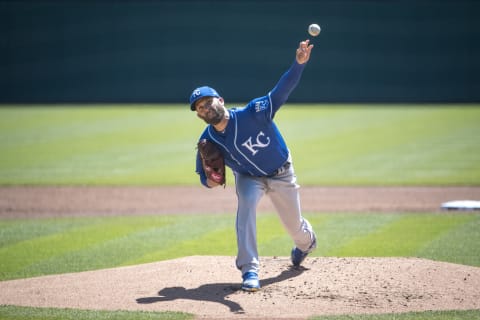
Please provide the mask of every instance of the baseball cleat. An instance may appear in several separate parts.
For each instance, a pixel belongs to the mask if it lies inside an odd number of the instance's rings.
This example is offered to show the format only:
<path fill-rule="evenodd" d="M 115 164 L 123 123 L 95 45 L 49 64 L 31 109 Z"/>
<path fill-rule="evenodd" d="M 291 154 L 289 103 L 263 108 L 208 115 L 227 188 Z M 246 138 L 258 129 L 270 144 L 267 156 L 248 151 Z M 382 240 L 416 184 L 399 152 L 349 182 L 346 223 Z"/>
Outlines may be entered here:
<path fill-rule="evenodd" d="M 252 292 L 258 291 L 260 289 L 260 285 L 257 273 L 253 272 L 247 272 L 242 276 L 243 280 L 241 289 L 245 291 Z"/>
<path fill-rule="evenodd" d="M 316 240 L 315 236 L 312 242 L 312 243 L 308 249 L 308 250 L 304 252 L 299 249 L 296 247 L 293 248 L 291 254 L 291 259 L 292 263 L 295 267 L 299 267 L 300 265 L 308 255 L 311 252 L 316 248 Z"/>

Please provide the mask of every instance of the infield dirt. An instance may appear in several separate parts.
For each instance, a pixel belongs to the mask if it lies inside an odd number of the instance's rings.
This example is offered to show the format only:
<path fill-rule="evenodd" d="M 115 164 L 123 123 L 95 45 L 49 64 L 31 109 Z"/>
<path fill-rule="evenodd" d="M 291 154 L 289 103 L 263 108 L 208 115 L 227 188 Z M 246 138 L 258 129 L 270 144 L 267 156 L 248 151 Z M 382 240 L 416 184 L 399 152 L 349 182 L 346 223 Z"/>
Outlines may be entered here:
<path fill-rule="evenodd" d="M 73 215 L 131 215 L 135 214 L 232 213 L 236 213 L 236 195 L 233 187 L 209 189 L 198 186 L 194 187 L 44 187 L 17 186 L 13 187 L 0 187 L 0 218 L 15 217 L 39 217 Z M 480 187 L 302 187 L 300 190 L 303 212 L 438 212 L 442 203 L 454 200 L 480 200 Z M 258 212 L 275 212 L 268 198 L 264 196 L 259 205 Z"/>

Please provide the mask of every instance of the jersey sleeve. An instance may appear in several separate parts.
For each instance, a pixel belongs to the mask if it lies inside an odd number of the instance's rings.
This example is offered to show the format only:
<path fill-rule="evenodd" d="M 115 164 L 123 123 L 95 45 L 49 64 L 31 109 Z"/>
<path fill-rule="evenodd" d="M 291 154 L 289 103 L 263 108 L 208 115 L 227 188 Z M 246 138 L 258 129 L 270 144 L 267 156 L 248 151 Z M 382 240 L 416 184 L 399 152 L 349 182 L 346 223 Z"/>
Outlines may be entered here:
<path fill-rule="evenodd" d="M 278 110 L 287 100 L 290 94 L 296 87 L 302 75 L 305 64 L 298 64 L 296 60 L 295 60 L 289 69 L 284 73 L 275 86 L 266 96 L 256 98 L 250 101 L 245 108 L 253 114 L 255 119 L 270 121 L 274 118 L 275 114 Z"/>
<path fill-rule="evenodd" d="M 278 110 L 287 100 L 292 91 L 294 90 L 300 80 L 303 71 L 306 64 L 300 64 L 295 60 L 288 70 L 281 77 L 275 87 L 271 90 L 269 94 L 272 110 L 272 118 Z"/>

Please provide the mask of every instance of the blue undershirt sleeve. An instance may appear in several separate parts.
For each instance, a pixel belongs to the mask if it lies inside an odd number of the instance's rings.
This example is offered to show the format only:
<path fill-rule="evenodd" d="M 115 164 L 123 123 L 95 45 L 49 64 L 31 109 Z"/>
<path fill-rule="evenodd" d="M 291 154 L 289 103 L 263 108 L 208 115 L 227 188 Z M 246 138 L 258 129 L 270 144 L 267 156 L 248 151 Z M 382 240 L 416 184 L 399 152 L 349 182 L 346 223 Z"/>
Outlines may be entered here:
<path fill-rule="evenodd" d="M 290 94 L 296 87 L 301 77 L 304 68 L 306 64 L 300 64 L 295 60 L 291 66 L 282 76 L 276 85 L 271 91 L 270 96 L 272 104 L 273 114 L 286 102 Z"/>

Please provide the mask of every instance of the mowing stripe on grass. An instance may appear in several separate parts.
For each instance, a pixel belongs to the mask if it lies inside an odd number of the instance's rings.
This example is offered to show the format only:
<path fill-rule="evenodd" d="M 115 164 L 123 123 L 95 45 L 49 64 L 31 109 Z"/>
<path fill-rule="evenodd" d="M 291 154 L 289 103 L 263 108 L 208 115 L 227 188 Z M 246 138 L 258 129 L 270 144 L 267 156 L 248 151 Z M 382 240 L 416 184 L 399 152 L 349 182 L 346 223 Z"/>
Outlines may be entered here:
<path fill-rule="evenodd" d="M 133 105 L 123 107 L 101 106 L 10 108 L 0 107 L 0 184 L 109 185 L 198 185 L 198 179 L 194 171 L 195 141 L 205 126 L 194 117 L 185 117 L 185 107 L 163 105 L 142 108 Z M 480 108 L 459 105 L 441 106 L 383 106 L 285 105 L 276 118 L 295 158 L 295 167 L 303 185 L 480 185 L 480 180 L 480 125 Z M 182 130 L 178 130 L 178 119 L 182 119 Z M 303 130 L 310 125 L 316 130 Z"/>
<path fill-rule="evenodd" d="M 194 319 L 193 315 L 177 312 L 154 312 L 132 311 L 106 311 L 88 310 L 66 309 L 42 308 L 11 306 L 0 306 L 0 315 L 2 320 L 18 320 L 22 319 L 41 320 L 75 320 L 79 319 L 90 320 L 116 319 L 121 320 L 181 320 Z M 480 310 L 454 310 L 452 311 L 436 311 L 416 312 L 389 314 L 360 314 L 348 315 L 326 316 L 315 316 L 307 318 L 310 320 L 421 320 L 480 320 Z"/>
<path fill-rule="evenodd" d="M 480 142 L 477 138 L 480 134 L 480 128 L 477 124 L 480 120 L 480 108 L 466 108 L 462 110 L 453 106 L 444 108 L 421 107 L 405 108 L 390 106 L 366 107 L 325 107 L 318 110 L 310 108 L 309 119 L 304 119 L 300 113 L 305 110 L 300 106 L 290 106 L 277 116 L 294 155 L 304 153 L 308 150 L 309 157 L 296 157 L 296 167 L 303 184 L 337 185 L 342 184 L 369 185 L 373 184 L 384 185 L 403 185 L 448 184 L 457 179 L 464 184 L 474 185 L 480 182 L 480 169 L 476 163 L 480 162 Z M 303 129 L 309 125 L 316 128 L 307 132 Z M 301 174 L 302 170 L 309 175 Z"/>
<path fill-rule="evenodd" d="M 212 235 L 216 230 L 225 229 L 227 234 L 232 236 L 234 232 L 231 215 L 162 216 L 144 216 L 93 218 L 86 218 L 91 224 L 71 230 L 60 233 L 37 238 L 0 249 L 0 258 L 4 258 L 9 262 L 1 265 L 0 279 L 18 278 L 28 274 L 32 276 L 55 273 L 72 272 L 149 262 L 184 256 L 188 254 L 197 254 L 201 251 L 186 248 L 183 242 L 197 243 L 199 247 L 219 240 L 227 237 Z M 227 242 L 234 248 L 235 242 L 234 237 Z M 210 242 L 203 242 L 202 237 L 210 238 Z M 42 225 L 46 220 L 37 220 L 38 225 Z M 73 221 L 83 221 L 84 218 L 78 218 Z"/>
<path fill-rule="evenodd" d="M 366 235 L 354 238 L 350 242 L 343 246 L 337 248 L 336 253 L 341 256 L 417 256 L 420 250 L 426 246 L 433 240 L 447 232 L 474 219 L 472 216 L 464 215 L 460 216 L 448 215 L 438 215 L 408 214 L 401 217 Z"/>
<path fill-rule="evenodd" d="M 218 215 L 145 216 L 61 219 L 68 228 L 61 231 L 62 224 L 53 219 L 11 220 L 2 224 L 0 243 L 9 243 L 0 248 L 0 280 L 49 274 L 88 270 L 151 262 L 191 255 L 236 255 L 235 215 Z M 318 247 L 312 256 L 415 256 L 480 266 L 480 257 L 478 245 L 480 241 L 480 214 L 335 214 L 307 215 L 317 233 Z M 260 256 L 289 255 L 292 243 L 276 214 L 263 214 L 258 216 L 258 243 Z M 37 226 L 39 236 L 22 241 L 16 241 L 14 230 L 21 230 L 22 226 L 34 231 L 32 220 Z"/>
<path fill-rule="evenodd" d="M 400 216 L 396 214 L 384 214 L 380 215 L 376 214 L 343 214 L 339 213 L 333 214 L 311 214 L 306 213 L 304 215 L 312 225 L 316 233 L 317 241 L 317 248 L 310 256 L 334 256 L 338 254 L 338 248 L 356 238 L 369 234 L 394 220 L 399 218 Z M 267 220 L 262 224 L 258 224 L 259 255 L 279 255 L 288 256 L 294 244 L 277 218 L 273 221 Z"/>
<path fill-rule="evenodd" d="M 127 320 L 181 320 L 194 319 L 193 315 L 177 312 L 154 312 L 132 311 L 106 311 L 88 310 L 68 309 L 40 308 L 13 306 L 0 306 L 0 317 L 4 320 L 18 320 L 22 319 L 39 320 L 75 320 L 79 319 L 90 320 L 102 320 L 106 319 Z M 480 320 L 480 310 L 456 310 L 452 311 L 436 311 L 416 312 L 389 314 L 361 314 L 328 316 L 315 316 L 307 318 L 310 320 L 421 320 Z"/>
<path fill-rule="evenodd" d="M 55 219 L 44 219 L 43 224 L 34 219 L 32 220 L 23 220 L 20 224 L 18 220 L 0 220 L 0 248 L 2 248 L 23 241 L 25 241 L 36 238 L 62 232 L 67 232 L 72 229 L 81 227 L 82 225 L 86 225 L 90 223 L 89 221 L 85 220 Z"/>
<path fill-rule="evenodd" d="M 0 248 L 0 279 L 22 277 L 29 275 L 38 275 L 42 274 L 42 270 L 38 270 L 34 265 L 31 269 L 29 266 L 49 259 L 53 257 L 65 255 L 112 239 L 122 237 L 138 230 L 153 227 L 151 219 L 131 219 L 120 217 L 114 219 L 110 218 L 86 219 L 91 222 L 87 225 L 82 224 L 76 228 L 31 239 Z M 172 223 L 173 219 L 157 222 L 161 224 Z"/>
<path fill-rule="evenodd" d="M 157 261 L 185 256 L 182 251 L 178 251 L 171 254 L 167 253 L 184 241 L 189 241 L 193 239 L 197 239 L 223 227 L 228 222 L 228 218 L 220 216 L 217 217 L 205 215 L 196 215 L 194 216 L 181 216 L 175 217 L 176 222 L 163 228 L 152 229 L 136 233 L 127 238 L 120 239 L 114 242 L 111 242 L 101 247 L 106 251 L 111 252 L 116 246 L 120 246 L 125 249 L 126 253 L 117 264 L 124 266 Z"/>
<path fill-rule="evenodd" d="M 423 257 L 439 260 L 448 261 L 461 264 L 480 266 L 480 215 L 467 216 L 465 223 L 459 224 L 456 228 L 452 228 L 447 232 L 443 233 L 441 236 L 434 239 L 426 246 L 420 250 L 418 254 Z"/>
<path fill-rule="evenodd" d="M 480 320 L 480 310 L 453 310 L 451 311 L 435 311 L 415 312 L 401 313 L 379 314 L 355 314 L 349 315 L 327 316 L 316 316 L 308 318 L 310 320 Z"/>
<path fill-rule="evenodd" d="M 160 184 L 171 182 L 172 176 L 163 173 L 166 163 L 172 168 L 171 159 L 177 159 L 173 164 L 174 172 L 179 166 L 186 173 L 185 167 L 192 166 L 191 156 L 194 151 L 195 135 L 188 130 L 181 130 L 175 136 L 164 134 L 174 129 L 181 112 L 176 108 L 119 108 L 105 107 L 97 108 L 87 107 L 47 108 L 37 108 L 0 108 L 0 113 L 8 119 L 21 118 L 16 126 L 8 126 L 3 120 L 0 124 L 0 147 L 3 152 L 0 162 L 0 183 L 6 179 L 17 183 L 40 184 L 51 180 L 55 184 L 111 184 L 120 178 L 128 184 L 133 184 L 140 179 L 139 184 L 151 183 Z M 186 124 L 189 129 L 196 127 L 188 125 L 188 121 L 195 123 L 199 122 L 194 118 L 186 118 Z M 185 178 L 185 174 L 172 175 L 180 179 Z"/>
<path fill-rule="evenodd" d="M 195 317 L 190 314 L 178 312 L 154 312 L 132 311 L 111 311 L 91 310 L 69 309 L 43 308 L 24 307 L 14 306 L 0 306 L 0 318 L 3 320 L 59 320 L 76 320 L 80 319 L 85 320 L 108 320 L 112 319 L 119 320 L 185 320 L 192 319 Z"/>
<path fill-rule="evenodd" d="M 317 218 L 322 216 L 308 216 L 310 222 L 314 225 L 317 238 L 317 249 L 313 252 L 313 256 L 334 256 L 339 255 L 338 249 L 349 243 L 354 239 L 366 236 L 395 221 L 401 217 L 400 215 L 390 214 L 384 214 L 380 215 L 376 214 L 331 214 L 325 216 L 329 218 L 323 220 L 323 224 L 319 224 Z"/>
<path fill-rule="evenodd" d="M 234 227 L 235 216 L 230 214 L 222 215 L 199 215 L 189 216 L 188 223 L 178 227 L 171 235 L 170 238 L 163 238 L 160 234 L 159 238 L 166 241 L 163 244 L 155 249 L 127 262 L 129 264 L 135 264 L 177 258 L 192 255 L 235 255 L 236 241 Z"/>
<path fill-rule="evenodd" d="M 174 245 L 164 249 L 153 252 L 143 256 L 140 260 L 133 261 L 139 263 L 149 261 L 157 261 L 177 258 L 185 256 L 204 255 L 226 255 L 230 256 L 236 254 L 236 248 L 235 235 L 231 226 L 215 230 L 193 239 L 179 241 Z"/>

